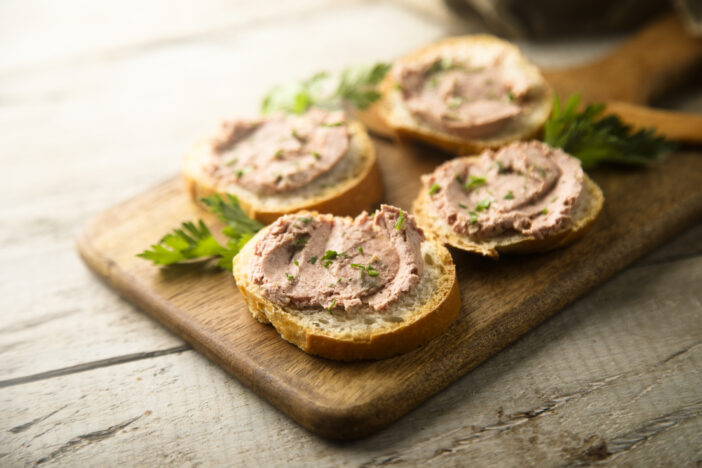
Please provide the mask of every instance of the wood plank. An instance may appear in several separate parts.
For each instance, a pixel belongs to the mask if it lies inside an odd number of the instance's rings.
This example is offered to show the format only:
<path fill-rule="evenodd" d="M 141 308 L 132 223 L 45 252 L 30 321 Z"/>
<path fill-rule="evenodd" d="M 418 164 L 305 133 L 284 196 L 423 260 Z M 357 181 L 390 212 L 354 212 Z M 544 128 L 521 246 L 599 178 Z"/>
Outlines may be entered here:
<path fill-rule="evenodd" d="M 596 227 L 585 239 L 572 247 L 545 255 L 504 259 L 497 263 L 461 253 L 455 253 L 464 306 L 457 322 L 445 333 L 420 350 L 382 362 L 349 364 L 335 363 L 308 356 L 278 338 L 272 327 L 263 327 L 250 317 L 242 300 L 232 292 L 232 280 L 228 275 L 214 272 L 204 274 L 185 267 L 161 271 L 133 256 L 178 221 L 198 216 L 197 209 L 184 193 L 180 179 L 168 182 L 99 216 L 84 231 L 77 245 L 88 264 L 125 296 L 310 430 L 331 438 L 359 437 L 385 426 L 600 282 L 697 219 L 702 212 L 702 193 L 697 190 L 702 182 L 702 159 L 695 153 L 681 153 L 653 169 L 637 171 L 600 171 L 593 174 L 602 187 L 607 201 Z M 382 141 L 376 141 L 389 203 L 408 208 L 418 188 L 419 174 L 428 172 L 439 160 L 430 152 L 414 147 L 399 148 Z M 149 208 L 159 206 L 162 214 L 155 220 Z"/>
<path fill-rule="evenodd" d="M 44 458 L 46 465 L 123 465 L 184 464 L 259 466 L 305 465 L 328 466 L 373 466 L 393 461 L 407 465 L 451 465 L 470 460 L 477 466 L 499 463 L 504 466 L 556 466 L 599 457 L 622 464 L 694 464 L 702 458 L 699 449 L 700 418 L 693 409 L 702 399 L 702 384 L 699 363 L 702 358 L 702 291 L 697 286 L 702 280 L 702 257 L 669 263 L 652 265 L 625 271 L 551 319 L 407 415 L 390 428 L 364 440 L 341 444 L 320 439 L 291 421 L 197 353 L 191 351 L 64 376 L 44 382 L 0 388 L 0 401 L 5 413 L 0 425 L 0 463 L 10 466 L 34 464 Z M 605 442 L 607 450 L 589 450 Z M 641 430 L 655 424 L 659 430 Z"/>

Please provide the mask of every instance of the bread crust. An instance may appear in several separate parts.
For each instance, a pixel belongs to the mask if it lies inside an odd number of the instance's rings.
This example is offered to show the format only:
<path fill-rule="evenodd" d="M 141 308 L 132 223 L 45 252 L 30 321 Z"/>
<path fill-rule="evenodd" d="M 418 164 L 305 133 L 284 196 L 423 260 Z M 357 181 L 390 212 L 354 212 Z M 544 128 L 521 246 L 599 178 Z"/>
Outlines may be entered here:
<path fill-rule="evenodd" d="M 355 215 L 364 210 L 371 211 L 381 200 L 383 193 L 383 184 L 373 144 L 364 127 L 358 121 L 350 120 L 349 124 L 354 135 L 361 142 L 361 150 L 364 156 L 362 166 L 355 176 L 346 181 L 335 190 L 320 196 L 312 197 L 301 202 L 294 202 L 287 205 L 270 208 L 245 197 L 238 197 L 239 203 L 246 214 L 264 224 L 270 224 L 282 215 L 303 210 L 311 210 L 343 216 Z M 191 151 L 186 155 L 183 176 L 187 189 L 194 201 L 204 207 L 201 203 L 202 198 L 216 193 L 222 195 L 227 194 L 217 184 L 213 178 L 205 175 L 201 170 L 198 157 L 199 153 L 207 142 L 203 141 L 195 145 Z"/>
<path fill-rule="evenodd" d="M 517 140 L 527 140 L 539 137 L 552 109 L 553 91 L 545 81 L 541 94 L 537 97 L 534 111 L 530 113 L 536 119 L 532 122 L 525 122 L 517 128 L 510 127 L 507 131 L 501 130 L 489 138 L 463 138 L 431 128 L 414 118 L 405 119 L 398 116 L 397 111 L 399 92 L 396 88 L 396 82 L 389 72 L 378 87 L 382 97 L 378 107 L 378 113 L 385 123 L 400 140 L 418 140 L 453 154 L 475 154 L 487 149 L 495 149 Z M 442 50 L 469 46 L 498 44 L 521 59 L 520 68 L 524 69 L 525 73 L 541 75 L 537 68 L 528 61 L 516 46 L 491 35 L 481 34 L 444 39 L 416 50 L 398 59 L 397 64 L 413 63 L 426 55 L 433 55 Z"/>
<path fill-rule="evenodd" d="M 604 197 L 600 187 L 584 172 L 583 177 L 583 199 L 577 203 L 584 203 L 582 215 L 578 215 L 571 226 L 552 235 L 544 238 L 538 239 L 534 237 L 517 234 L 503 235 L 496 238 L 480 242 L 473 241 L 455 232 L 444 221 L 433 214 L 431 207 L 431 199 L 429 195 L 429 187 L 423 182 L 419 192 L 412 205 L 412 212 L 419 226 L 426 231 L 430 231 L 445 244 L 458 249 L 478 254 L 498 260 L 500 253 L 511 254 L 523 254 L 544 252 L 565 246 L 579 239 L 591 229 L 604 204 Z M 577 204 L 575 209 L 580 210 Z"/>
<path fill-rule="evenodd" d="M 441 277 L 422 306 L 413 312 L 412 319 L 409 323 L 387 323 L 369 336 L 336 336 L 333 332 L 318 328 L 301 326 L 301 320 L 291 308 L 278 306 L 258 293 L 251 283 L 248 269 L 253 253 L 253 247 L 264 231 L 260 231 L 234 259 L 233 274 L 237 285 L 253 317 L 265 324 L 270 323 L 285 340 L 297 346 L 307 353 L 335 360 L 344 361 L 382 359 L 406 352 L 426 343 L 446 329 L 457 317 L 461 303 L 460 293 L 454 265 L 450 254 L 446 248 L 437 241 L 432 239 L 425 241 L 434 243 L 438 258 L 431 259 L 444 267 Z"/>

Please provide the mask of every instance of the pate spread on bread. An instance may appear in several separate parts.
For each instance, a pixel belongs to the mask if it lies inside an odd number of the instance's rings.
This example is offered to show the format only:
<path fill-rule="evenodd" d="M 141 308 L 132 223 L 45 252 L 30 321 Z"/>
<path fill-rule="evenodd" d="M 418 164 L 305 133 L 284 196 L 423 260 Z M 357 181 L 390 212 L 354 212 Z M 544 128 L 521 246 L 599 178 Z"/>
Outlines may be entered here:
<path fill-rule="evenodd" d="M 382 183 L 373 145 L 364 127 L 341 111 L 328 111 L 316 108 L 312 108 L 301 114 L 278 113 L 255 119 L 237 119 L 224 122 L 217 134 L 196 144 L 186 156 L 183 173 L 192 197 L 196 200 L 214 193 L 235 195 L 247 215 L 264 223 L 270 223 L 282 215 L 305 209 L 316 210 L 339 215 L 354 215 L 377 204 L 382 195 Z"/>
<path fill-rule="evenodd" d="M 496 151 L 487 149 L 480 156 L 460 157 L 443 163 L 430 174 L 422 176 L 422 187 L 413 205 L 413 211 L 421 228 L 431 231 L 447 244 L 465 250 L 496 258 L 500 252 L 526 253 L 544 251 L 562 246 L 582 236 L 593 224 L 602 207 L 604 199 L 601 190 L 583 171 L 578 159 L 538 141 L 511 143 Z"/>
<path fill-rule="evenodd" d="M 206 169 L 212 177 L 219 179 L 226 183 L 233 183 L 259 194 L 269 194 L 290 191 L 304 186 L 332 169 L 344 157 L 350 146 L 350 133 L 345 114 L 340 111 L 329 112 L 315 108 L 301 115 L 287 114 L 280 112 L 267 117 L 254 120 L 241 119 L 223 122 L 220 133 L 213 139 L 210 156 Z"/>
<path fill-rule="evenodd" d="M 400 216 L 405 217 L 398 208 L 384 205 L 372 218 L 365 211 L 353 220 L 326 215 L 304 217 L 289 215 L 279 218 L 256 244 L 251 271 L 252 281 L 261 286 L 266 297 L 278 305 L 290 305 L 297 308 L 320 307 L 330 310 L 342 309 L 348 312 L 358 312 L 364 307 L 382 311 L 398 299 L 402 293 L 410 291 L 419 281 L 423 270 L 423 262 L 420 246 L 425 237 L 412 219 L 406 218 L 399 227 Z"/>
<path fill-rule="evenodd" d="M 437 53 L 417 61 L 398 65 L 393 71 L 405 104 L 413 116 L 434 129 L 461 137 L 481 137 L 495 133 L 509 121 L 527 110 L 530 104 L 530 91 L 544 85 L 540 77 L 522 74 L 509 66 L 504 53 L 486 54 L 476 54 L 470 57 L 454 56 L 449 52 L 443 54 Z"/>
<path fill-rule="evenodd" d="M 528 61 L 514 45 L 490 35 L 474 35 L 446 39 L 419 49 L 396 60 L 380 86 L 382 98 L 378 109 L 386 124 L 402 139 L 418 140 L 454 153 L 471 154 L 487 148 L 496 148 L 510 142 L 532 138 L 539 132 L 551 111 L 553 93 L 536 67 Z"/>
<path fill-rule="evenodd" d="M 563 152 L 538 141 L 512 143 L 497 151 L 487 150 L 478 158 L 469 159 L 461 158 L 442 163 L 432 174 L 424 176 L 424 183 L 430 187 L 431 204 L 438 214 L 456 233 L 465 235 L 472 239 L 487 239 L 511 230 L 540 239 L 573 225 L 572 211 L 582 192 L 583 172 L 579 160 Z"/>
<path fill-rule="evenodd" d="M 233 261 L 234 278 L 254 318 L 264 323 L 271 323 L 283 338 L 309 353 L 337 360 L 380 359 L 408 351 L 427 342 L 447 328 L 456 317 L 460 307 L 460 297 L 454 264 L 448 250 L 435 239 L 425 237 L 411 215 L 395 207 L 384 205 L 371 216 L 364 212 L 355 218 L 324 215 L 313 212 L 303 212 L 284 216 L 260 231 L 244 247 Z"/>

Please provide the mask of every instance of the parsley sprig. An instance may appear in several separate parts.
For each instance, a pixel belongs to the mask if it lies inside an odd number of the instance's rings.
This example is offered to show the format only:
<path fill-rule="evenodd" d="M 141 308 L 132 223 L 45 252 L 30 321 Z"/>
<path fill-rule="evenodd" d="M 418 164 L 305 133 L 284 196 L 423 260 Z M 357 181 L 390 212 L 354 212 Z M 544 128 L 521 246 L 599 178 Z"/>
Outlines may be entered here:
<path fill-rule="evenodd" d="M 654 129 L 642 129 L 634 132 L 632 127 L 624 123 L 615 114 L 602 115 L 605 108 L 605 104 L 590 104 L 579 112 L 580 94 L 570 95 L 563 108 L 558 97 L 554 98 L 553 113 L 545 125 L 544 141 L 552 147 L 560 147 L 566 152 L 580 159 L 584 168 L 589 169 L 603 163 L 610 163 L 628 165 L 641 165 L 654 161 L 660 161 L 675 148 L 674 144 L 656 133 Z"/>
<path fill-rule="evenodd" d="M 314 106 L 330 109 L 341 108 L 348 103 L 359 109 L 364 109 L 381 97 L 375 86 L 383 79 L 391 65 L 383 62 L 378 64 L 350 67 L 346 68 L 339 74 L 335 75 L 328 72 L 320 72 L 305 80 L 297 82 L 276 86 L 264 97 L 261 110 L 264 115 L 278 110 L 299 114 L 305 112 L 309 107 Z"/>
<path fill-rule="evenodd" d="M 168 265 L 195 260 L 201 260 L 218 257 L 217 266 L 231 271 L 233 258 L 263 225 L 247 216 L 242 210 L 236 197 L 229 195 L 224 199 L 216 194 L 202 199 L 203 203 L 226 225 L 222 232 L 228 239 L 224 245 L 220 244 L 214 237 L 209 229 L 201 219 L 196 222 L 183 222 L 180 227 L 167 234 L 157 243 L 152 245 L 150 250 L 146 250 L 137 255 L 158 265 Z"/>

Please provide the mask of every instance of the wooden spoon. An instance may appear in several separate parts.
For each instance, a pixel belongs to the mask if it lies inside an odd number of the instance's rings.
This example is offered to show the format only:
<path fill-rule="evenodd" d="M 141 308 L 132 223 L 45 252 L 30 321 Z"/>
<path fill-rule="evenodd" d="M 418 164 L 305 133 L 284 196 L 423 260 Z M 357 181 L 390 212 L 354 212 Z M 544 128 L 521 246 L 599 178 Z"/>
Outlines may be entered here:
<path fill-rule="evenodd" d="M 562 98 L 579 91 L 585 102 L 605 102 L 610 112 L 617 114 L 625 121 L 637 127 L 653 127 L 670 139 L 687 142 L 702 143 L 702 115 L 656 109 L 646 106 L 652 100 L 673 89 L 695 72 L 699 72 L 702 61 L 702 41 L 686 34 L 678 18 L 671 15 L 654 22 L 627 40 L 607 56 L 586 65 L 560 70 L 542 70 L 546 79 Z"/>

